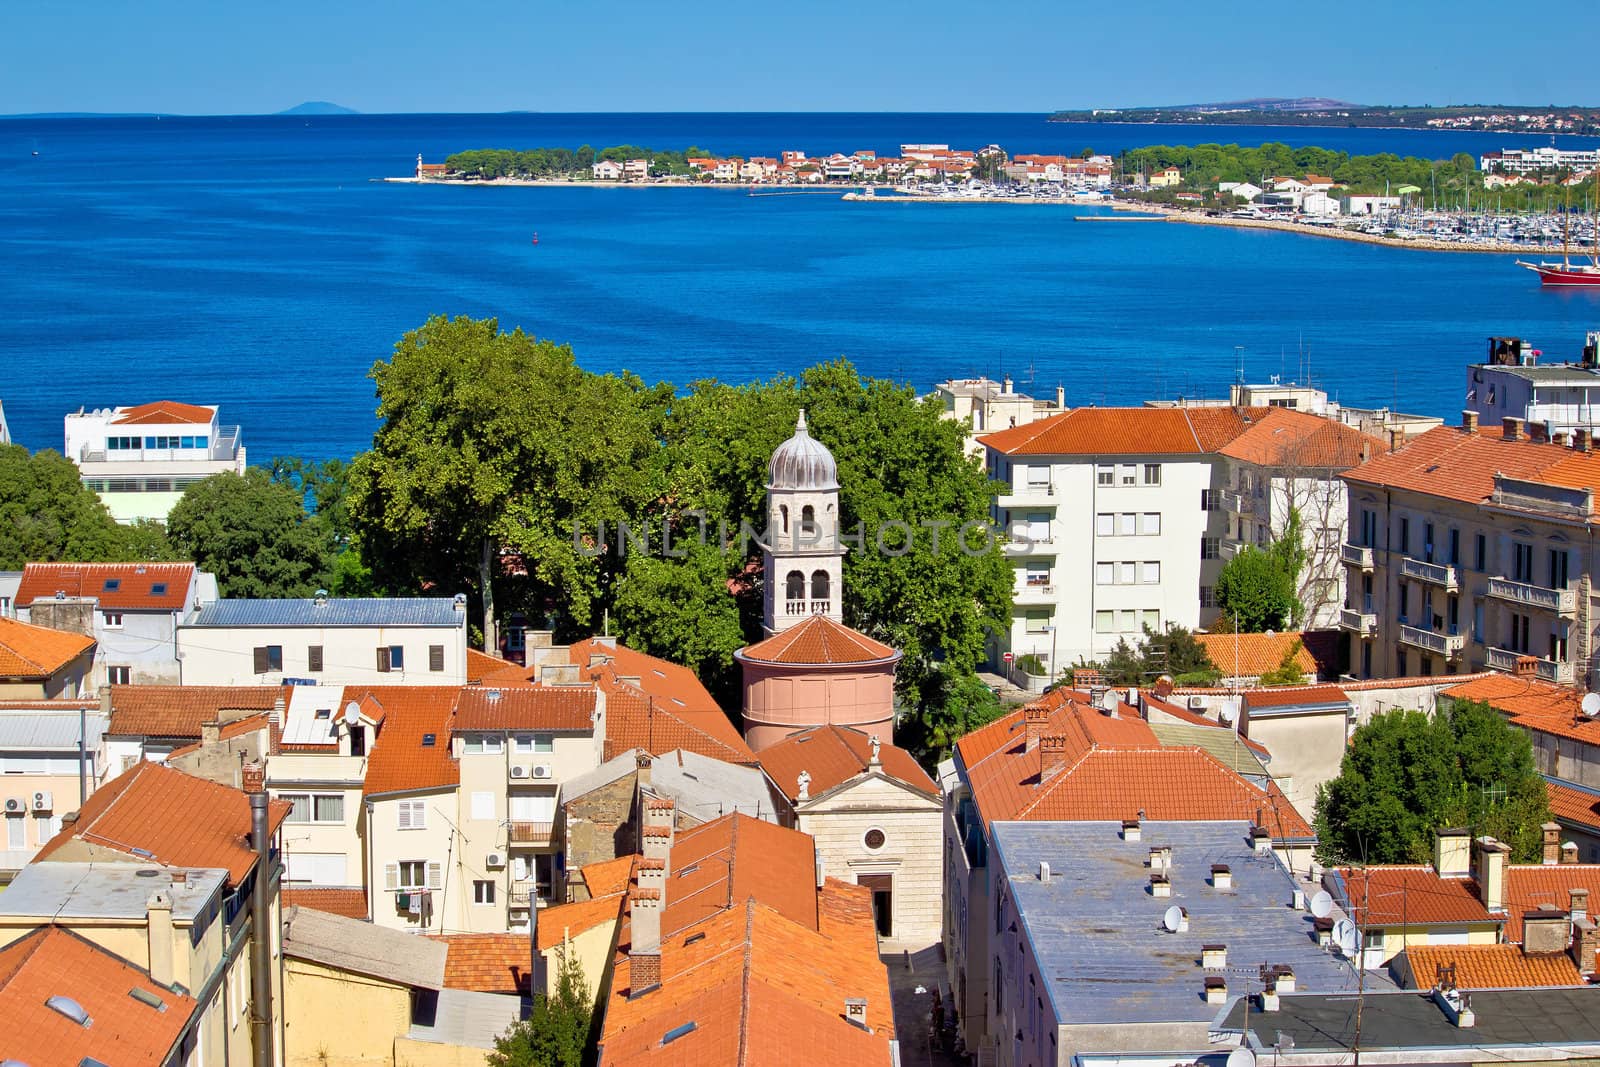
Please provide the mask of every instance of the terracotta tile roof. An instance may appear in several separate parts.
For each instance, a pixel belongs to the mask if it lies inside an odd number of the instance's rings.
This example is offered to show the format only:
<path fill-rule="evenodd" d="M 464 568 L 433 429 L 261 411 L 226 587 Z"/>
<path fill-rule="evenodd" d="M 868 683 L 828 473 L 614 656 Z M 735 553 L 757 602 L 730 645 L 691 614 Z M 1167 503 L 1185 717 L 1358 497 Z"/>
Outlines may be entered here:
<path fill-rule="evenodd" d="M 655 757 L 680 749 L 738 765 L 754 766 L 757 758 L 720 709 L 700 712 L 666 709 L 662 702 L 618 678 L 611 666 L 591 669 L 591 677 L 607 695 L 604 755 L 607 760 L 632 749 L 641 749 Z"/>
<path fill-rule="evenodd" d="M 457 730 L 535 730 L 592 732 L 597 692 L 590 686 L 522 686 L 502 688 L 468 686 L 458 690 L 453 727 Z"/>
<path fill-rule="evenodd" d="M 628 855 L 586 865 L 581 868 L 581 874 L 587 889 L 594 898 L 609 896 L 623 892 L 628 888 L 632 875 L 635 856 Z"/>
<path fill-rule="evenodd" d="M 1348 483 L 1400 489 L 1477 505 L 1490 502 L 1496 473 L 1512 478 L 1576 488 L 1600 487 L 1600 452 L 1578 453 L 1556 444 L 1506 440 L 1499 432 L 1468 433 L 1458 428 L 1437 427 L 1412 438 L 1398 450 L 1378 457 L 1342 475 Z"/>
<path fill-rule="evenodd" d="M 365 891 L 361 888 L 301 887 L 284 886 L 281 893 L 281 905 L 284 910 L 296 905 L 315 910 L 362 920 L 368 919 L 368 908 Z"/>
<path fill-rule="evenodd" d="M 133 610 L 183 611 L 195 568 L 194 563 L 28 563 L 24 568 L 15 599 L 17 608 L 29 607 L 35 600 L 53 599 L 59 591 L 68 597 L 94 597 L 102 608 Z"/>
<path fill-rule="evenodd" d="M 480 684 L 485 677 L 515 665 L 497 657 L 469 647 L 466 654 L 466 679 L 469 684 Z"/>
<path fill-rule="evenodd" d="M 1245 430 L 1251 420 L 1263 417 L 1271 409 L 1222 407 L 1142 408 L 1077 408 L 1048 418 L 1003 430 L 979 438 L 980 443 L 1007 455 L 1188 455 L 1214 453 Z"/>
<path fill-rule="evenodd" d="M 96 645 L 93 637 L 33 625 L 0 616 L 0 679 L 47 680 Z"/>
<path fill-rule="evenodd" d="M 221 726 L 218 732 L 218 742 L 226 741 L 257 732 L 268 732 L 262 751 L 275 754 L 281 750 L 294 751 L 324 751 L 327 746 L 297 745 L 281 745 L 277 743 L 279 731 L 273 731 L 269 713 L 262 712 L 233 721 Z M 168 761 L 200 751 L 204 744 L 198 741 L 172 750 L 168 755 Z"/>
<path fill-rule="evenodd" d="M 1509 717 L 1513 723 L 1526 729 L 1600 746 L 1600 722 L 1583 715 L 1581 709 L 1582 693 L 1576 689 L 1559 686 L 1532 678 L 1497 673 L 1456 685 L 1442 691 L 1441 695 L 1461 700 L 1485 702 Z"/>
<path fill-rule="evenodd" d="M 8 1062 L 39 1065 L 95 1062 L 123 1067 L 157 1067 L 168 1062 L 197 1008 L 195 999 L 154 982 L 146 971 L 61 927 L 46 927 L 32 931 L 0 951 L 0 1018 L 11 1021 L 4 1027 L 3 1054 Z M 44 1005 L 52 996 L 69 997 L 84 1009 L 90 1020 L 86 1027 Z M 132 989 L 159 1002 L 155 1008 L 129 994 Z"/>
<path fill-rule="evenodd" d="M 637 679 L 637 687 L 658 700 L 669 710 L 677 712 L 715 712 L 726 721 L 726 717 L 709 692 L 692 670 L 687 667 L 631 649 L 612 639 L 590 638 L 572 643 L 569 650 L 572 661 L 587 671 L 592 657 L 603 656 L 610 661 L 618 676 Z"/>
<path fill-rule="evenodd" d="M 1441 967 L 1454 965 L 1456 986 L 1465 990 L 1570 986 L 1584 984 L 1575 962 L 1565 953 L 1526 955 L 1519 946 L 1511 944 L 1453 946 L 1415 945 L 1405 950 L 1417 988 L 1428 988 L 1436 979 Z"/>
<path fill-rule="evenodd" d="M 1600 794 L 1577 788 L 1546 779 L 1547 793 L 1553 817 L 1561 822 L 1594 830 L 1600 833 Z"/>
<path fill-rule="evenodd" d="M 1506 941 L 1522 942 L 1523 914 L 1540 909 L 1544 905 L 1553 905 L 1565 913 L 1570 908 L 1570 890 L 1577 887 L 1588 890 L 1591 900 L 1600 899 L 1600 864 L 1509 864 L 1506 869 L 1504 894 L 1507 913 L 1505 936 Z"/>
<path fill-rule="evenodd" d="M 527 994 L 531 962 L 530 939 L 526 933 L 470 934 L 428 935 L 431 939 L 444 943 L 447 948 L 444 981 L 446 988 L 488 993 Z M 541 926 L 548 911 L 540 910 Z M 592 976 L 588 979 L 593 985 L 596 979 Z"/>
<path fill-rule="evenodd" d="M 1342 897 L 1345 907 L 1358 915 L 1362 924 L 1367 926 L 1484 923 L 1497 922 L 1501 917 L 1491 915 L 1480 901 L 1476 882 L 1470 878 L 1442 878 L 1429 865 L 1388 865 L 1362 869 L 1340 867 L 1337 872 L 1343 887 Z"/>
<path fill-rule="evenodd" d="M 390 793 L 455 787 L 459 781 L 459 765 L 450 752 L 452 711 L 459 691 L 447 686 L 384 686 L 366 687 L 346 686 L 343 698 L 362 704 L 364 713 L 382 712 L 383 723 L 369 752 L 363 795 L 369 797 Z"/>
<path fill-rule="evenodd" d="M 1218 449 L 1222 455 L 1259 466 L 1341 470 L 1356 466 L 1363 462 L 1363 448 L 1370 457 L 1387 450 L 1387 443 L 1379 438 L 1368 436 L 1355 428 L 1322 416 L 1286 408 L 1270 407 L 1261 417 L 1252 419 L 1243 431 Z"/>
<path fill-rule="evenodd" d="M 37 860 L 46 860 L 72 841 L 148 858 L 172 866 L 226 868 L 232 885 L 238 885 L 257 860 L 250 847 L 251 815 L 246 793 L 148 761 L 143 761 L 90 795 L 79 810 L 76 821 L 66 826 L 38 852 Z M 269 806 L 270 829 L 275 832 L 290 812 L 290 802 L 274 799 Z"/>
<path fill-rule="evenodd" d="M 1311 652 L 1305 648 L 1302 634 L 1290 632 L 1270 635 L 1263 633 L 1234 634 L 1196 633 L 1194 637 L 1225 677 L 1259 677 L 1277 668 L 1297 640 L 1303 645 L 1294 659 L 1309 680 L 1317 677 L 1317 663 Z"/>
<path fill-rule="evenodd" d="M 871 747 L 869 735 L 858 729 L 835 726 L 822 726 L 798 732 L 763 750 L 757 757 L 769 777 L 793 801 L 798 799 L 798 775 L 803 771 L 810 775 L 809 796 L 815 799 L 844 783 L 870 772 Z M 938 787 L 909 752 L 885 741 L 880 746 L 880 773 L 934 798 L 939 796 Z"/>
<path fill-rule="evenodd" d="M 692 926 L 751 897 L 804 927 L 816 930 L 815 846 L 811 836 L 741 814 L 732 814 L 676 834 L 672 849 L 666 904 L 661 923 L 663 939 Z"/>
<path fill-rule="evenodd" d="M 1252 711 L 1306 705 L 1349 704 L 1349 698 L 1343 690 L 1333 685 L 1318 686 L 1297 686 L 1247 690 L 1242 696 L 1247 708 Z"/>
<path fill-rule="evenodd" d="M 900 654 L 889 646 L 823 616 L 813 616 L 781 633 L 738 651 L 735 656 L 741 660 L 792 665 L 836 665 L 876 663 L 897 660 Z"/>
<path fill-rule="evenodd" d="M 162 400 L 123 408 L 110 425 L 186 424 L 209 424 L 216 415 L 213 408 L 166 400 Z"/>
<path fill-rule="evenodd" d="M 539 950 L 543 951 L 561 944 L 567 936 L 574 937 L 604 924 L 619 922 L 625 897 L 621 892 L 584 901 L 558 905 L 540 910 L 537 934 Z"/>
<path fill-rule="evenodd" d="M 230 713 L 252 714 L 271 710 L 279 699 L 287 700 L 286 688 L 274 686 L 209 686 L 115 685 L 110 687 L 111 710 L 108 728 L 108 735 L 125 737 L 174 738 L 200 739 L 202 724 L 231 718 Z"/>

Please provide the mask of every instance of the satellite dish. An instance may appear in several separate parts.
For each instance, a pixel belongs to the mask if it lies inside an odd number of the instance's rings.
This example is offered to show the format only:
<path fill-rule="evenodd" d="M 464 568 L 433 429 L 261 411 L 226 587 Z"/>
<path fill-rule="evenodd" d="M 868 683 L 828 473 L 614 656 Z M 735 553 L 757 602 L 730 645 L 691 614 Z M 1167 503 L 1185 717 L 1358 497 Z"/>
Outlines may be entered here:
<path fill-rule="evenodd" d="M 1118 709 L 1120 702 L 1120 694 L 1115 690 L 1108 689 L 1101 697 L 1101 706 L 1103 710 L 1114 713 Z"/>
<path fill-rule="evenodd" d="M 1310 903 L 1310 909 L 1315 918 L 1327 918 L 1333 911 L 1333 901 L 1329 893 L 1325 891 L 1318 891 L 1313 897 Z"/>
<path fill-rule="evenodd" d="M 359 722 L 360 714 L 360 706 L 354 701 L 349 701 L 344 708 L 344 721 L 347 726 L 354 726 Z"/>
<path fill-rule="evenodd" d="M 1176 933 L 1180 928 L 1182 920 L 1182 909 L 1175 905 L 1166 909 L 1162 922 L 1165 930 L 1170 933 Z"/>
<path fill-rule="evenodd" d="M 1265 630 L 1264 636 L 1270 639 L 1275 637 L 1276 633 L 1271 629 Z"/>
<path fill-rule="evenodd" d="M 1335 926 L 1333 932 L 1334 937 L 1344 956 L 1353 958 L 1360 950 L 1360 934 L 1355 924 L 1348 920 L 1340 920 Z"/>
<path fill-rule="evenodd" d="M 1600 693 L 1589 692 L 1583 697 L 1580 705 L 1583 713 L 1586 717 L 1593 718 L 1600 713 Z"/>
<path fill-rule="evenodd" d="M 1226 1067 L 1256 1067 L 1256 1058 L 1253 1052 L 1245 1047 L 1238 1047 L 1231 1051 L 1227 1057 Z"/>

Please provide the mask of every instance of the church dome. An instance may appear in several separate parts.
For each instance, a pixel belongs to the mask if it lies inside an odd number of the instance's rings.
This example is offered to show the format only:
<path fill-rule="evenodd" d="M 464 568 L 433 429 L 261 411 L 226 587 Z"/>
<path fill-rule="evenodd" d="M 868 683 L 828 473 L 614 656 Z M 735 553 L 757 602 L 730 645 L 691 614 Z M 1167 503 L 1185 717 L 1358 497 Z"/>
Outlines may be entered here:
<path fill-rule="evenodd" d="M 836 461 L 829 449 L 809 435 L 803 408 L 799 414 L 794 434 L 774 451 L 769 464 L 769 488 L 793 490 L 838 490 Z"/>

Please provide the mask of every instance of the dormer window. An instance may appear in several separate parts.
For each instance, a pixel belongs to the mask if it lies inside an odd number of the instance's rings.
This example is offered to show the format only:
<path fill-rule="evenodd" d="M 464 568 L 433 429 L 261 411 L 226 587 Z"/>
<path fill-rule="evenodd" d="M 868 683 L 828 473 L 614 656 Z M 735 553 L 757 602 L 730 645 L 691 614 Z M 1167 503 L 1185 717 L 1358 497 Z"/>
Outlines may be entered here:
<path fill-rule="evenodd" d="M 103 592 L 116 592 L 120 587 L 120 579 L 110 578 L 103 581 Z"/>

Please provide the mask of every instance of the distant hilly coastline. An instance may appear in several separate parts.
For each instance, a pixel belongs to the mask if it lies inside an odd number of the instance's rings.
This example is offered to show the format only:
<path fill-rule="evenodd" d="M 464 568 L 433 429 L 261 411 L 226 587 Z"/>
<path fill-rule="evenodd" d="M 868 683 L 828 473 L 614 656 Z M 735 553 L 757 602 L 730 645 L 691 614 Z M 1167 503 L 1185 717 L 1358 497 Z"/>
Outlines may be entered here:
<path fill-rule="evenodd" d="M 308 101 L 282 111 L 276 112 L 276 115 L 297 116 L 359 115 L 359 111 L 333 103 L 324 101 Z"/>
<path fill-rule="evenodd" d="M 224 117 L 220 116 L 180 116 L 174 112 L 48 112 L 35 113 L 0 114 L 0 119 L 37 120 L 155 118 L 167 117 Z M 360 115 L 359 111 L 326 101 L 309 101 L 272 114 L 278 116 L 315 116 Z"/>
<path fill-rule="evenodd" d="M 1600 107 L 1584 106 L 1465 105 L 1423 106 L 1365 105 L 1318 97 L 1277 98 L 1266 97 L 1218 103 L 1057 111 L 1048 118 L 1052 122 L 1193 125 L 1246 125 L 1378 127 L 1550 134 L 1600 134 Z"/>

